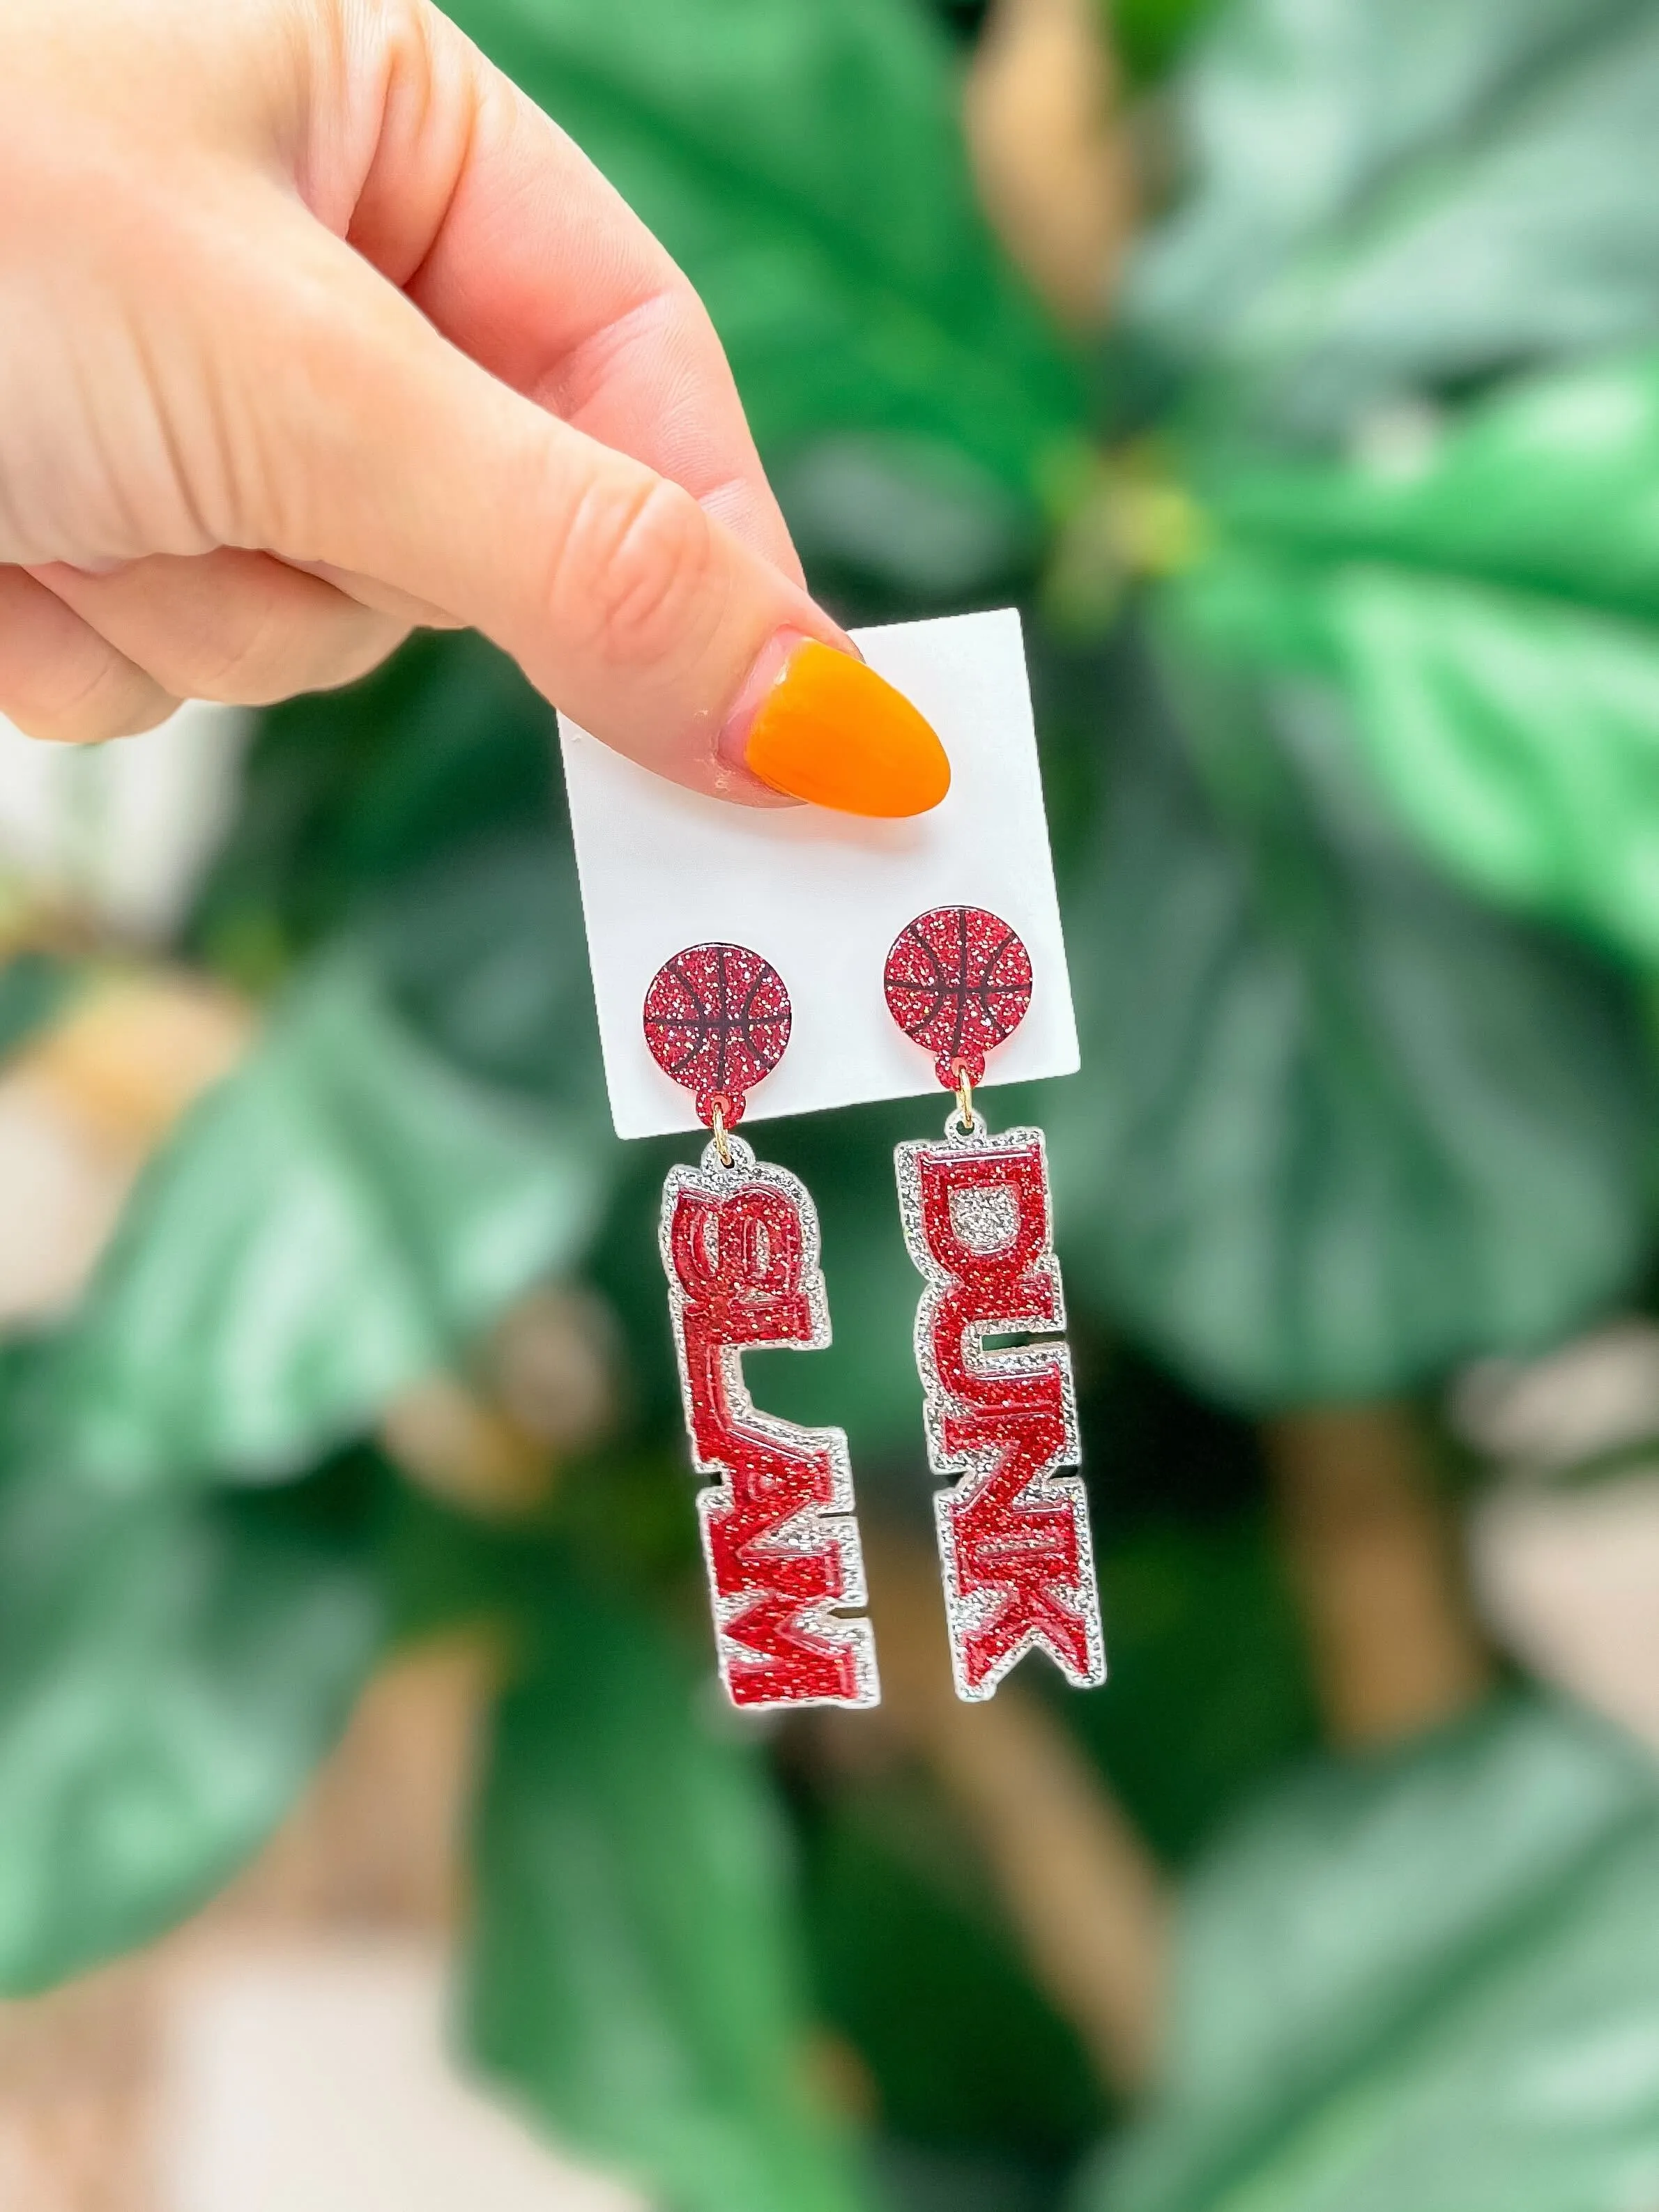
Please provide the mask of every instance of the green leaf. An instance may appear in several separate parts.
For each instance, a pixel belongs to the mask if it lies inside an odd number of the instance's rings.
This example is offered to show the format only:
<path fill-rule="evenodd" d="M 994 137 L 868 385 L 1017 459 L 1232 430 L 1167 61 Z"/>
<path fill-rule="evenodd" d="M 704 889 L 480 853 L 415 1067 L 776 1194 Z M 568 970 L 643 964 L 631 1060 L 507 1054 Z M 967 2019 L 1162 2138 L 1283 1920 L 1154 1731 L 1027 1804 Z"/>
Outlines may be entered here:
<path fill-rule="evenodd" d="M 573 2144 L 631 2172 L 683 2212 L 855 2212 L 868 2202 L 805 2085 L 805 2017 L 789 1926 L 787 1866 L 778 1817 L 751 1756 L 712 1721 L 709 1709 L 651 1624 L 573 1583 L 561 1582 L 544 1607 L 544 1632 L 532 1668 L 502 1704 L 478 1819 L 476 1919 L 468 1966 L 467 2038 L 471 2051 Z"/>
<path fill-rule="evenodd" d="M 1218 1851 L 1188 1890 L 1182 1919 L 1174 2025 L 1161 2093 L 1150 2117 L 1079 2195 L 1079 2212 L 1462 2212 L 1477 2204 L 1514 2212 L 1569 2212 L 1646 2201 L 1659 2166 L 1659 1784 L 1651 1757 L 1580 1714 L 1517 1700 L 1397 1753 L 1319 1766 L 1285 1788 Z"/>
<path fill-rule="evenodd" d="M 1659 519 L 1650 488 L 1659 465 L 1659 349 L 1650 345 L 1518 379 L 1455 412 L 1427 408 L 1404 417 L 1346 465 L 1291 464 L 1269 448 L 1224 454 L 1222 466 L 1200 473 L 1200 485 L 1230 538 L 1264 544 L 1304 561 L 1388 565 L 1431 582 L 1446 576 L 1555 598 L 1649 622 L 1659 612 Z"/>
<path fill-rule="evenodd" d="M 1169 1505 L 1149 1524 L 1125 1527 L 1120 1440 L 1108 1428 L 1094 1448 L 1105 1528 L 1098 1559 L 1103 1607 L 1109 1629 L 1110 1682 L 1103 1692 L 1066 1700 L 1066 1717 L 1094 1755 L 1136 1830 L 1166 1863 L 1185 1860 L 1266 1781 L 1317 1742 L 1318 1729 L 1304 1638 L 1268 1528 L 1260 1515 L 1175 1516 Z M 1171 1481 L 1167 1456 L 1161 1456 L 1151 1475 L 1166 1489 Z"/>
<path fill-rule="evenodd" d="M 621 1168 L 621 1149 L 612 1133 L 605 1088 L 574 855 L 568 836 L 534 831 L 463 843 L 377 905 L 367 936 L 389 1000 L 425 1043 L 470 1078 L 556 1111 L 562 1129 L 586 1152 L 597 1184 L 602 1185 Z"/>
<path fill-rule="evenodd" d="M 343 952 L 321 966 L 278 1010 L 251 1060 L 198 1106 L 143 1177 L 85 1303 L 52 1364 L 52 1448 L 59 1461 L 115 1490 L 167 1487 L 228 1474 L 256 1480 L 286 1476 L 364 1427 L 399 1386 L 444 1365 L 520 1291 L 577 1256 L 604 1196 L 583 1131 L 476 1085 L 435 1059 L 386 1006 L 362 952 Z"/>
<path fill-rule="evenodd" d="M 505 654 L 473 633 L 418 633 L 380 669 L 355 685 L 290 700 L 263 714 L 243 773 L 237 817 L 196 906 L 190 941 L 212 962 L 254 989 L 267 989 L 298 955 L 463 848 L 541 830 L 568 844 L 556 767 L 554 713 Z"/>
<path fill-rule="evenodd" d="M 1650 966 L 1659 961 L 1659 630 L 1525 594 L 1356 567 L 1329 581 L 1323 605 L 1362 750 L 1399 815 L 1428 850 L 1487 896 L 1582 925 Z"/>
<path fill-rule="evenodd" d="M 1231 0 L 1199 46 L 1185 91 L 1195 179 L 1186 208 L 1154 238 L 1130 290 L 1129 317 L 1138 329 L 1297 435 L 1338 436 L 1391 399 L 1641 337 L 1659 320 L 1659 201 L 1648 187 L 1647 159 L 1659 86 L 1659 15 L 1631 0 Z"/>
<path fill-rule="evenodd" d="M 1650 351 L 1523 383 L 1439 431 L 1425 424 L 1414 451 L 1346 468 L 1300 468 L 1236 459 L 1212 471 L 1205 486 L 1221 536 L 1211 559 L 1167 590 L 1195 647 L 1240 668 L 1317 667 L 1343 690 L 1363 753 L 1399 817 L 1438 860 L 1487 896 L 1589 928 L 1650 964 L 1659 955 L 1659 516 L 1650 492 L 1659 465 L 1659 353 Z"/>
<path fill-rule="evenodd" d="M 679 262 L 701 292 L 725 343 L 758 441 L 808 552 L 891 570 L 900 558 L 934 589 L 956 590 L 1024 553 L 1036 524 L 1036 486 L 1047 453 L 1079 433 L 1084 411 L 1076 368 L 998 260 L 976 206 L 957 118 L 957 65 L 946 37 L 910 0 L 462 0 L 455 13 L 467 32 L 574 137 Z M 907 542 L 896 549 L 889 531 L 896 518 Z"/>
<path fill-rule="evenodd" d="M 826 2012 L 850 2039 L 875 2079 L 884 2133 L 907 2143 L 1053 2161 L 1073 2159 L 1102 2125 L 1103 2098 L 1078 2039 L 1040 1994 L 961 1827 L 913 1776 L 864 1783 L 823 1808 L 813 1835 L 808 1870 L 806 1928 Z"/>
<path fill-rule="evenodd" d="M 1164 79 L 1184 54 L 1202 21 L 1215 10 L 1216 0 L 1100 0 L 1101 10 L 1118 57 L 1133 85 L 1145 86 Z"/>
<path fill-rule="evenodd" d="M 1659 452 L 1659 378 L 1651 354 L 1565 370 L 1563 359 L 1648 337 L 1659 321 L 1659 210 L 1637 158 L 1659 89 L 1659 15 L 1608 0 L 1232 0 L 1200 44 L 1189 94 L 1202 156 L 1189 204 L 1153 243 L 1136 283 L 1130 319 L 1190 373 L 1168 449 L 1201 511 L 1192 564 L 1150 594 L 1172 734 L 1128 740 L 1121 808 L 1084 908 L 1102 1080 L 1092 1124 L 1097 1241 L 1081 1257 L 1130 1320 L 1201 1381 L 1248 1403 L 1409 1386 L 1483 1347 L 1540 1343 L 1626 1287 L 1638 1267 L 1650 1196 L 1642 1128 L 1653 1087 L 1633 1005 L 1568 951 L 1484 916 L 1411 862 L 1395 822 L 1481 896 L 1576 926 L 1650 962 L 1659 942 L 1658 545 L 1649 491 Z M 1529 363 L 1550 373 L 1450 415 L 1449 404 Z M 1346 460 L 1313 462 L 1300 447 L 1346 441 Z"/>
<path fill-rule="evenodd" d="M 110 1498 L 57 1473 L 14 1463 L 0 1475 L 0 1993 L 25 1995 L 150 1939 L 202 1904 L 267 1838 L 337 1734 L 381 1644 L 382 1606 L 368 1561 L 352 1541 L 270 1501 Z"/>
<path fill-rule="evenodd" d="M 73 963 L 48 954 L 22 951 L 0 964 L 0 1060 L 15 1054 L 56 1017 L 74 991 L 80 973 Z"/>
<path fill-rule="evenodd" d="M 1628 1287 L 1644 1253 L 1652 1078 L 1639 1010 L 1630 989 L 1589 957 L 1470 904 L 1406 851 L 1364 788 L 1340 697 L 1312 677 L 1229 688 L 1213 659 L 1167 640 L 1164 660 L 1204 776 L 1199 782 L 1147 678 L 1121 690 L 1103 836 L 1066 917 L 1088 1078 L 1055 1091 L 1049 1119 L 1069 1285 L 1106 1302 L 1205 1389 L 1251 1407 L 1395 1391 L 1485 1351 L 1545 1343 Z"/>

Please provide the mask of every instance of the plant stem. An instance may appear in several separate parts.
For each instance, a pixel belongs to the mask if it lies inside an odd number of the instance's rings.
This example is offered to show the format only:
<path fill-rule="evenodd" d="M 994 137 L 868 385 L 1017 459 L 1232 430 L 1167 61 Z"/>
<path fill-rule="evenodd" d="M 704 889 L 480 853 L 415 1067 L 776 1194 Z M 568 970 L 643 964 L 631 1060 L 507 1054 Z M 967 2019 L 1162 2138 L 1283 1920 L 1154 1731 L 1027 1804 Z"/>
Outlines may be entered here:
<path fill-rule="evenodd" d="M 1163 1881 L 1152 1856 L 1101 1779 L 1056 1717 L 1030 1688 L 1011 1680 L 987 1704 L 963 1704 L 953 1692 L 937 1564 L 929 1554 L 889 1539 L 866 1542 L 884 1681 L 883 1718 L 928 1767 L 968 1828 L 996 1885 L 1036 1980 L 1085 2043 L 1103 2081 L 1120 2094 L 1144 2088 L 1152 2071 L 1161 2021 L 1170 1916 Z"/>
<path fill-rule="evenodd" d="M 1316 1683 L 1329 1737 L 1339 1745 L 1355 1747 L 1386 1744 L 1426 1729 L 1477 1703 L 1492 1685 L 1492 1666 L 1468 1597 L 1451 1522 L 1437 1494 L 1423 1434 L 1409 1407 L 1382 1402 L 1302 1409 L 1269 1420 L 1263 1429 L 1285 1545 L 1308 1628 Z"/>
<path fill-rule="evenodd" d="M 1120 108 L 1118 73 L 1096 0 L 997 0 L 979 46 L 965 89 L 964 123 L 981 204 L 1008 252 L 1060 323 L 1085 331 L 1103 323 L 1135 225 L 1136 192 L 1127 137 Z"/>

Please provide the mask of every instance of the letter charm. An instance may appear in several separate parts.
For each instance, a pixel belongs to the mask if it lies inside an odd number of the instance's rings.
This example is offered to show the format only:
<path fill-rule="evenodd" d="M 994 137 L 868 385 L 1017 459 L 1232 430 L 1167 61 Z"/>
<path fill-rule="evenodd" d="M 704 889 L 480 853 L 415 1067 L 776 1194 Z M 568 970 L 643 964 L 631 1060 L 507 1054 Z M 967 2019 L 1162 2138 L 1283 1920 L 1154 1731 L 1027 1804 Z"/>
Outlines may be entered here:
<path fill-rule="evenodd" d="M 957 906 L 933 910 L 910 923 L 890 948 L 884 981 L 889 1008 L 903 1032 L 933 1055 L 937 1077 L 957 1098 L 941 1140 L 901 1143 L 895 1153 L 903 1234 L 926 1285 L 915 1327 L 930 1466 L 952 1484 L 934 1498 L 955 1686 L 964 1700 L 986 1699 L 1026 1651 L 1043 1650 L 1076 1687 L 1103 1682 L 1106 1662 L 1085 1489 L 1078 1473 L 1081 1444 L 1069 1348 L 1057 1339 L 1065 1320 L 1043 1136 L 1033 1127 L 991 1135 L 973 1102 L 990 1052 L 1012 1035 L 1027 1012 L 1034 984 L 1030 960 L 1016 931 L 988 910 Z"/>
<path fill-rule="evenodd" d="M 692 947 L 664 963 L 644 1002 L 645 1041 L 660 1067 L 694 1092 L 698 1116 L 714 1133 L 698 1165 L 672 1168 L 665 1184 L 659 1239 L 694 1468 L 715 1479 L 697 1496 L 720 1674 L 732 1705 L 747 1710 L 822 1705 L 866 1707 L 880 1702 L 872 1632 L 867 1620 L 844 1613 L 867 1601 L 847 1438 L 840 1429 L 806 1430 L 757 1409 L 743 1379 L 743 1353 L 767 1347 L 825 1348 L 831 1340 L 817 1213 L 802 1182 L 781 1167 L 757 1163 L 750 1146 L 729 1133 L 743 1115 L 746 1091 L 778 1064 L 792 1025 L 789 996 L 775 969 L 744 947 L 716 944 Z"/>

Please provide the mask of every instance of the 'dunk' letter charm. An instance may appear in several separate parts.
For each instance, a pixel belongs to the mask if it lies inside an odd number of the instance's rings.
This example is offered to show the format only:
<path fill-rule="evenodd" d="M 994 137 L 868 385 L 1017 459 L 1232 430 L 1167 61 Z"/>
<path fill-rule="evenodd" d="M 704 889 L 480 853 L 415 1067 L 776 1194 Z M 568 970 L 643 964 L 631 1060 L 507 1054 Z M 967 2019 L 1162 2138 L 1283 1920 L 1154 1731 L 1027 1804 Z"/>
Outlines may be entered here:
<path fill-rule="evenodd" d="M 1054 1337 L 1065 1321 L 1042 1133 L 1030 1127 L 992 1136 L 972 1102 L 989 1050 L 1012 1035 L 1030 1004 L 1033 974 L 1024 946 L 1009 926 L 980 908 L 938 908 L 911 923 L 891 947 L 884 979 L 889 1007 L 905 1034 L 933 1053 L 942 1085 L 957 1094 L 943 1141 L 902 1143 L 896 1152 L 902 1218 L 909 1253 L 927 1281 L 915 1332 L 931 1467 L 952 1485 L 936 1494 L 935 1510 L 956 1689 L 963 1699 L 985 1699 L 1026 1651 L 1043 1650 L 1077 1687 L 1101 1683 L 1107 1669 L 1085 1493 L 1076 1473 L 1081 1450 L 1069 1349 Z M 993 1349 L 991 1337 L 1034 1334 L 1051 1340 Z"/>
<path fill-rule="evenodd" d="M 720 1675 L 732 1703 L 742 1709 L 875 1705 L 880 1698 L 871 1626 L 842 1610 L 866 1601 L 847 1439 L 840 1429 L 805 1430 L 756 1409 L 743 1382 L 742 1353 L 775 1347 L 824 1348 L 831 1340 L 816 1212 L 802 1183 L 729 1133 L 743 1113 L 745 1093 L 779 1062 L 790 1036 L 789 996 L 775 969 L 742 946 L 703 944 L 677 955 L 654 977 L 645 1003 L 646 1039 L 660 1067 L 694 1091 L 699 1116 L 714 1133 L 698 1167 L 674 1167 L 665 1183 L 660 1238 L 694 1468 L 716 1479 L 697 1498 Z"/>

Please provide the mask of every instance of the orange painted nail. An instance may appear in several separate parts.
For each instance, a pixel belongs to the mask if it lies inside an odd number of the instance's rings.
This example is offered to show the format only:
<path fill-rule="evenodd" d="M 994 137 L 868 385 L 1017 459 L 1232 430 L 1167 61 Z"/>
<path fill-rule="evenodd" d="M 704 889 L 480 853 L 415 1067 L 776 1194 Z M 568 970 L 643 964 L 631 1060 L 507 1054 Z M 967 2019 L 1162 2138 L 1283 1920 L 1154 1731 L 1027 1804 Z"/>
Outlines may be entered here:
<path fill-rule="evenodd" d="M 928 811 L 944 799 L 951 784 L 951 763 L 936 732 L 910 702 L 862 661 L 812 639 L 802 639 L 792 645 L 743 729 L 732 729 L 744 763 L 759 780 L 781 793 L 822 806 L 867 817 L 908 817 Z"/>

